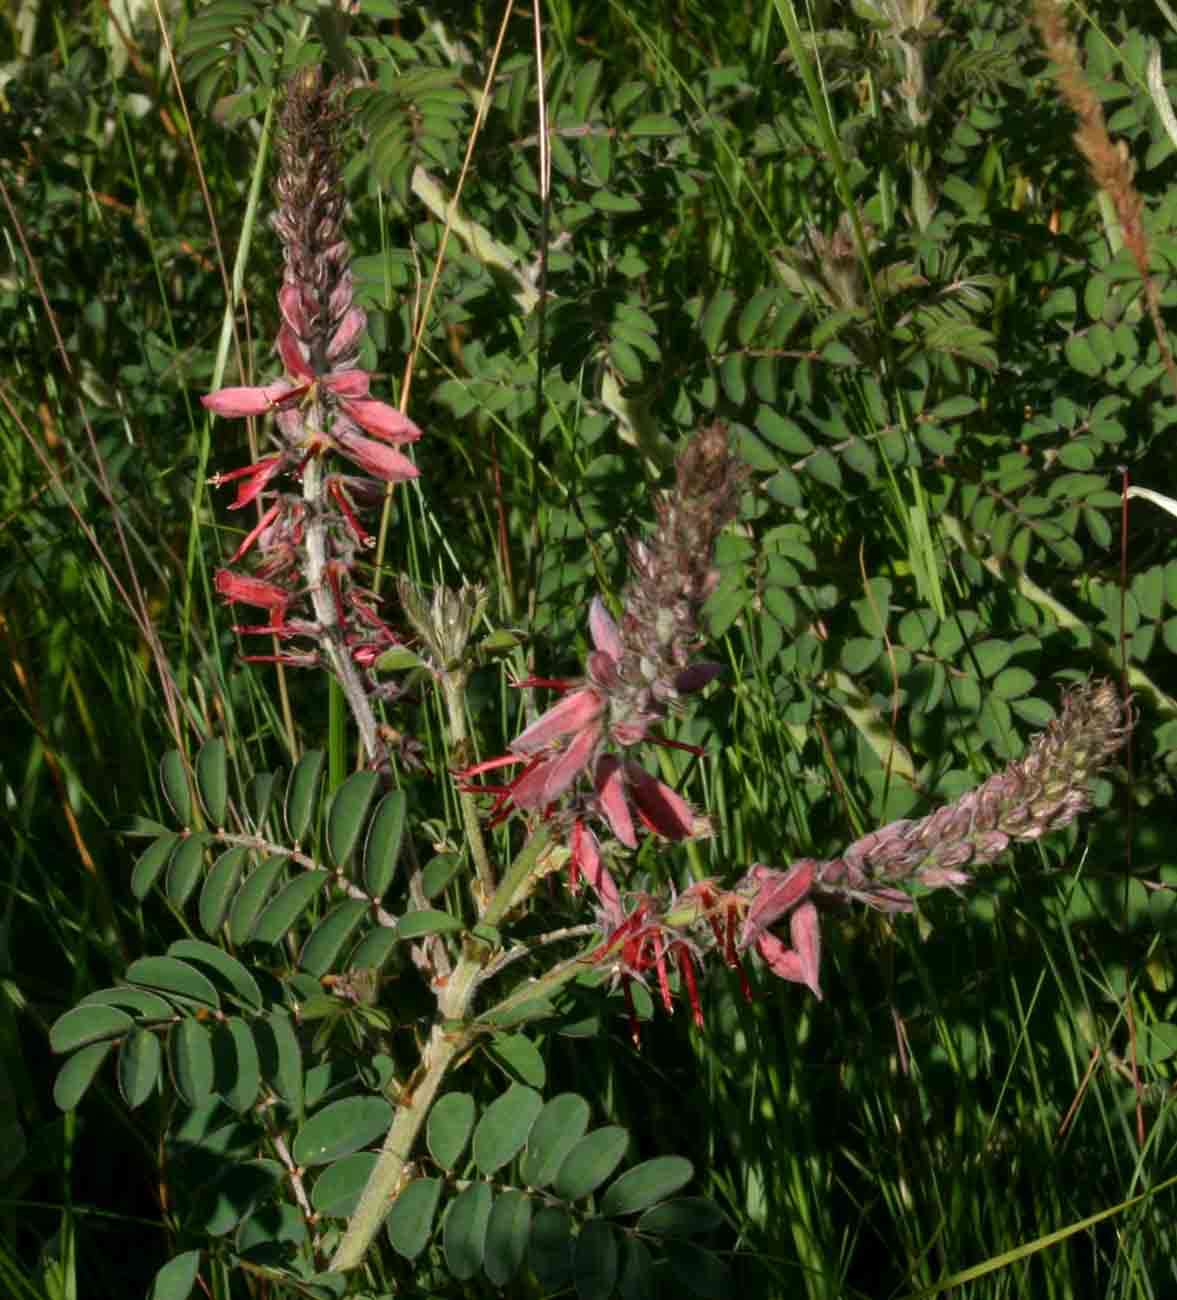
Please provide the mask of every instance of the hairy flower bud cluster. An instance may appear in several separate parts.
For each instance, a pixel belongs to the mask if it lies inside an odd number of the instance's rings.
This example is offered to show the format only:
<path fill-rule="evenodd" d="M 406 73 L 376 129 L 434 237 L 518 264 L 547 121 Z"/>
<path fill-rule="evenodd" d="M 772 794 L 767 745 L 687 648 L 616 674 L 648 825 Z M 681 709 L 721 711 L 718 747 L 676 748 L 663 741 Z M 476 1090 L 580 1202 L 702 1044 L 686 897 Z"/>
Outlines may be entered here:
<path fill-rule="evenodd" d="M 267 385 L 224 388 L 201 399 L 206 408 L 225 417 L 274 415 L 273 448 L 253 464 L 215 477 L 213 483 L 238 482 L 234 510 L 260 499 L 266 509 L 230 560 L 231 565 L 253 550 L 261 560 L 253 576 L 225 570 L 217 574 L 217 590 L 231 602 L 259 606 L 269 613 L 269 623 L 237 630 L 342 644 L 355 663 L 365 667 L 397 639 L 376 614 L 370 597 L 351 578 L 358 550 L 373 545 L 357 514 L 382 500 L 382 485 L 416 478 L 418 470 L 399 448 L 420 438 L 420 430 L 397 409 L 369 396 L 370 376 L 358 363 L 367 316 L 354 301 L 349 245 L 342 232 L 346 206 L 339 169 L 336 138 L 342 114 L 319 69 L 311 67 L 296 72 L 288 88 L 279 135 L 278 207 L 272 222 L 283 246 L 284 272 L 278 299 L 281 322 L 275 346 L 287 378 Z M 276 656 L 290 664 L 315 665 L 320 653 L 312 650 Z M 358 476 L 327 469 L 330 455 L 340 456 L 362 472 Z M 291 610 L 309 600 L 314 618 L 291 617 Z M 277 486 L 283 475 L 296 479 L 302 491 L 285 491 Z"/>
<path fill-rule="evenodd" d="M 837 860 L 823 865 L 819 873 L 822 889 L 842 891 L 885 910 L 895 910 L 893 894 L 883 883 L 909 882 L 932 888 L 969 884 L 969 869 L 991 863 L 1014 842 L 1035 840 L 1066 825 L 1090 807 L 1090 781 L 1124 743 L 1132 727 L 1131 716 L 1112 683 L 1105 680 L 1078 686 L 1065 697 L 1060 716 L 1033 740 L 1025 756 L 952 803 L 919 820 L 899 820 L 854 842 Z"/>

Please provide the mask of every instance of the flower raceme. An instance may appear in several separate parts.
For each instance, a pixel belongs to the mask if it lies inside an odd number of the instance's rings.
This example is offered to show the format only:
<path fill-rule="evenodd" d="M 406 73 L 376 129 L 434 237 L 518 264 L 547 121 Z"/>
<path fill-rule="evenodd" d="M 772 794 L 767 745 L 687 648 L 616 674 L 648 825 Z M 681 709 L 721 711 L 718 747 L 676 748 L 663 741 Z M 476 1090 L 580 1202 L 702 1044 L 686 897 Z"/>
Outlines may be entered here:
<path fill-rule="evenodd" d="M 777 977 L 805 985 L 820 999 L 821 911 L 851 901 L 893 913 L 914 911 L 915 902 L 904 886 L 961 888 L 972 881 L 968 869 L 992 863 L 1015 842 L 1031 842 L 1070 823 L 1091 806 L 1091 780 L 1106 767 L 1130 734 L 1133 718 L 1111 682 L 1103 681 L 1076 686 L 1064 699 L 1059 717 L 1030 743 L 1025 755 L 976 788 L 920 820 L 898 820 L 858 840 L 832 860 L 800 859 L 784 871 L 757 863 L 730 888 L 711 880 L 698 882 L 664 905 L 644 893 L 625 900 L 597 861 L 595 839 L 586 851 L 574 840 L 573 859 L 597 894 L 605 939 L 593 957 L 625 985 L 653 970 L 669 1010 L 668 962 L 674 957 L 697 1021 L 700 1016 L 695 970 L 711 951 L 740 974 L 746 997 L 751 993 L 741 963 L 744 952 L 754 953 Z M 777 931 L 787 922 L 788 940 Z"/>
<path fill-rule="evenodd" d="M 744 470 L 732 456 L 725 427 L 716 423 L 693 434 L 677 459 L 674 486 L 655 499 L 656 527 L 649 541 L 632 540 L 629 545 L 630 579 L 623 593 L 621 621 L 615 621 L 598 595 L 589 605 L 588 620 L 592 645 L 582 678 L 574 682 L 531 679 L 519 685 L 551 685 L 564 692 L 563 697 L 510 743 L 510 753 L 458 773 L 463 782 L 498 767 L 525 765 L 508 785 L 466 787 L 497 796 L 492 815 L 502 818 L 513 809 L 561 816 L 565 825 L 591 816 L 606 826 L 618 842 L 633 850 L 638 844 L 637 823 L 666 840 L 680 840 L 708 834 L 710 825 L 676 792 L 624 753 L 644 740 L 701 753 L 660 736 L 653 730 L 685 696 L 702 689 L 720 673 L 717 665 L 692 660 L 699 643 L 699 611 L 718 580 L 711 560 L 719 532 L 736 515 Z M 582 795 L 573 789 L 584 775 L 592 790 Z"/>
<path fill-rule="evenodd" d="M 418 476 L 419 470 L 400 448 L 419 440 L 421 432 L 404 413 L 370 395 L 370 375 L 358 363 L 367 318 L 354 299 L 349 246 L 342 232 L 345 203 L 335 142 L 340 111 L 318 68 L 296 73 L 288 88 L 278 145 L 277 209 L 272 222 L 283 245 L 284 279 L 277 296 L 281 321 L 275 346 L 286 378 L 261 385 L 225 387 L 200 399 L 207 410 L 226 419 L 273 415 L 274 446 L 252 464 L 214 476 L 213 484 L 237 483 L 234 511 L 259 501 L 263 514 L 229 561 L 235 565 L 251 550 L 261 558 L 254 577 L 221 570 L 215 587 L 229 602 L 258 605 L 272 612 L 270 624 L 237 630 L 330 640 L 334 628 L 354 663 L 364 670 L 395 639 L 351 577 L 357 551 L 373 544 L 358 519 L 357 504 L 381 499 L 380 485 L 404 483 Z M 322 464 L 330 455 L 341 457 L 362 474 L 323 473 Z M 288 608 L 305 599 L 314 606 L 315 619 L 288 619 Z M 290 664 L 318 663 L 318 654 L 288 653 L 277 657 Z M 275 490 L 284 474 L 301 484 L 301 492 Z"/>

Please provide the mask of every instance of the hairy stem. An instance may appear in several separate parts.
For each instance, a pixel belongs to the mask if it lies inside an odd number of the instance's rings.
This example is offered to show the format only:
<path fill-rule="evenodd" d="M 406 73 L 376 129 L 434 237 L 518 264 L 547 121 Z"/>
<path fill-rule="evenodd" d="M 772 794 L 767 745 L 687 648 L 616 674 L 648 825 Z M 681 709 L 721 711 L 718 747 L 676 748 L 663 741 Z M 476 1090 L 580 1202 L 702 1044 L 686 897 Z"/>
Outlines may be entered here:
<path fill-rule="evenodd" d="M 385 770 L 389 764 L 388 750 L 380 736 L 378 724 L 359 673 L 344 644 L 340 618 L 327 573 L 327 527 L 328 511 L 320 456 L 310 455 L 304 468 L 302 477 L 303 497 L 308 509 L 305 545 L 304 575 L 317 620 L 323 630 L 322 648 L 341 688 L 358 729 L 368 762 L 378 770 Z"/>

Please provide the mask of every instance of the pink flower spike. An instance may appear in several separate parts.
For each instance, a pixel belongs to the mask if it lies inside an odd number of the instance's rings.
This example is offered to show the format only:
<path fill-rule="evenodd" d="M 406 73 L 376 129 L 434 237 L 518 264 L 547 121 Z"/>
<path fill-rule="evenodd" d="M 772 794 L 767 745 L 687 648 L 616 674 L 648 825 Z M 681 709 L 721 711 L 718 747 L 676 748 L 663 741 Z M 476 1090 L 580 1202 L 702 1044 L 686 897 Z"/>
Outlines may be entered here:
<path fill-rule="evenodd" d="M 293 395 L 301 395 L 302 390 L 294 389 L 287 383 L 276 383 L 267 386 L 251 387 L 228 387 L 200 397 L 203 406 L 217 415 L 230 418 L 263 415 Z"/>
<path fill-rule="evenodd" d="M 634 800 L 643 821 L 650 830 L 666 839 L 677 840 L 687 839 L 695 833 L 695 815 L 687 802 L 669 787 L 648 773 L 636 763 L 628 762 L 625 769 L 631 784 Z"/>
<path fill-rule="evenodd" d="M 637 849 L 637 839 L 625 796 L 624 783 L 620 760 L 612 755 L 603 755 L 596 765 L 595 784 L 600 807 L 617 839 L 628 848 Z"/>
<path fill-rule="evenodd" d="M 624 654 L 624 647 L 618 627 L 599 596 L 595 596 L 590 604 L 589 617 L 590 635 L 597 650 L 607 655 L 615 661 L 620 661 Z"/>
<path fill-rule="evenodd" d="M 257 524 L 245 537 L 242 542 L 229 560 L 229 564 L 235 564 L 244 556 L 253 545 L 257 539 L 274 520 L 281 510 L 281 502 L 275 502 L 263 515 Z"/>
<path fill-rule="evenodd" d="M 597 721 L 604 709 L 604 701 L 596 691 L 590 688 L 583 688 L 567 695 L 522 732 L 509 746 L 513 751 L 521 753 L 537 752 L 563 736 L 577 732 Z"/>
<path fill-rule="evenodd" d="M 418 477 L 420 472 L 407 457 L 393 448 L 360 435 L 348 428 L 345 422 L 340 421 L 335 424 L 331 436 L 340 453 L 374 476 L 387 482 L 398 483 Z"/>
<path fill-rule="evenodd" d="M 345 412 L 356 424 L 372 435 L 395 445 L 418 440 L 421 436 L 421 431 L 408 417 L 389 404 L 369 399 L 344 400 L 342 405 Z"/>

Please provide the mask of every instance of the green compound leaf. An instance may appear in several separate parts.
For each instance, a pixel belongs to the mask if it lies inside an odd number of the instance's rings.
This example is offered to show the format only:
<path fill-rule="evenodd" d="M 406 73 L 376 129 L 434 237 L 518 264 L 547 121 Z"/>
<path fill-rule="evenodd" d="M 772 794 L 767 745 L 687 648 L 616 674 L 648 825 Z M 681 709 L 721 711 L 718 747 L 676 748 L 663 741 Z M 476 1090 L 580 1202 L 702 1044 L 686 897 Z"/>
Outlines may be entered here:
<path fill-rule="evenodd" d="M 217 1010 L 221 1004 L 216 989 L 206 976 L 185 962 L 169 956 L 141 958 L 127 968 L 124 977 L 129 983 L 142 986 L 163 995 L 183 1006 L 197 1006 Z"/>
<path fill-rule="evenodd" d="M 269 814 L 275 794 L 280 788 L 279 773 L 256 773 L 250 782 L 248 804 L 252 811 L 254 828 L 260 832 Z"/>
<path fill-rule="evenodd" d="M 241 1222 L 236 1234 L 235 1241 L 238 1254 L 259 1265 L 279 1266 L 288 1259 L 291 1246 L 297 1251 L 306 1242 L 307 1228 L 300 1209 L 289 1203 L 274 1202 L 262 1206 Z"/>
<path fill-rule="evenodd" d="M 291 1153 L 297 1165 L 308 1166 L 326 1164 L 358 1150 L 386 1132 L 392 1121 L 393 1108 L 383 1097 L 364 1096 L 346 1098 L 331 1104 L 316 1114 L 303 1125 L 292 1143 Z"/>
<path fill-rule="evenodd" d="M 220 738 L 209 739 L 201 748 L 196 759 L 195 772 L 197 788 L 210 824 L 216 829 L 224 826 L 227 804 L 227 751 L 225 741 Z"/>
<path fill-rule="evenodd" d="M 665 1156 L 644 1162 L 625 1172 L 606 1191 L 600 1203 L 600 1212 L 607 1216 L 623 1215 L 641 1211 L 679 1191 L 693 1176 L 693 1166 L 689 1160 L 676 1156 Z"/>
<path fill-rule="evenodd" d="M 142 901 L 150 891 L 169 860 L 174 849 L 180 838 L 178 834 L 170 832 L 155 839 L 144 851 L 136 861 L 131 878 L 131 889 L 135 898 Z"/>
<path fill-rule="evenodd" d="M 594 1217 L 584 1224 L 575 1245 L 573 1255 L 573 1271 L 578 1300 L 607 1300 L 613 1293 L 618 1278 L 619 1254 L 616 1235 L 609 1223 Z"/>
<path fill-rule="evenodd" d="M 474 1126 L 475 1112 L 474 1098 L 468 1093 L 447 1093 L 435 1103 L 429 1115 L 426 1138 L 428 1150 L 438 1165 L 447 1170 L 455 1169 L 469 1139 Z"/>
<path fill-rule="evenodd" d="M 1037 683 L 1032 673 L 1025 669 L 1014 667 L 1000 672 L 991 684 L 992 691 L 1000 699 L 1011 700 L 1028 694 Z"/>
<path fill-rule="evenodd" d="M 54 1088 L 54 1100 L 59 1109 L 68 1110 L 76 1106 L 93 1081 L 99 1069 L 114 1046 L 113 1039 L 103 1042 L 93 1043 L 79 1050 L 65 1062 L 58 1074 Z"/>
<path fill-rule="evenodd" d="M 303 1095 L 303 1076 L 301 1050 L 290 1016 L 283 1012 L 274 1012 L 253 1026 L 263 1078 L 271 1084 L 280 1097 L 296 1109 L 301 1107 Z"/>
<path fill-rule="evenodd" d="M 378 1157 L 375 1152 L 357 1152 L 346 1156 L 331 1165 L 320 1174 L 311 1191 L 310 1200 L 315 1210 L 330 1217 L 347 1218 L 355 1212 L 364 1188 Z"/>
<path fill-rule="evenodd" d="M 544 1188 L 556 1178 L 565 1159 L 587 1130 L 590 1117 L 590 1106 L 584 1098 L 574 1093 L 563 1093 L 549 1100 L 542 1109 L 529 1134 L 527 1151 L 521 1165 L 521 1178 L 529 1187 Z"/>
<path fill-rule="evenodd" d="M 328 816 L 327 833 L 328 850 L 332 860 L 340 869 L 345 867 L 359 839 L 368 810 L 379 784 L 380 778 L 376 772 L 363 771 L 352 774 L 338 789 L 332 800 Z"/>
<path fill-rule="evenodd" d="M 690 1294 L 702 1297 L 706 1300 L 724 1300 L 730 1293 L 731 1280 L 727 1269 L 721 1259 L 712 1252 L 686 1242 L 672 1242 L 667 1244 L 666 1255 L 671 1269 Z"/>
<path fill-rule="evenodd" d="M 402 1189 L 386 1220 L 385 1226 L 389 1242 L 398 1253 L 408 1260 L 416 1259 L 428 1243 L 443 1185 L 442 1180 L 437 1178 L 423 1178 L 415 1180 Z"/>
<path fill-rule="evenodd" d="M 222 993 L 249 1010 L 261 1011 L 263 1003 L 261 991 L 253 975 L 242 963 L 219 947 L 199 940 L 182 939 L 174 942 L 168 947 L 168 955 L 191 963 L 205 972 Z"/>
<path fill-rule="evenodd" d="M 424 867 L 422 873 L 422 888 L 426 898 L 432 899 L 443 892 L 462 866 L 462 856 L 456 853 L 442 853 L 434 856 Z"/>
<path fill-rule="evenodd" d="M 557 1194 L 564 1199 L 574 1201 L 589 1195 L 611 1175 L 623 1157 L 629 1140 L 628 1131 L 618 1126 L 606 1126 L 589 1133 L 574 1145 L 560 1167 L 553 1186 Z"/>
<path fill-rule="evenodd" d="M 286 819 L 289 833 L 296 842 L 303 838 L 310 825 L 315 806 L 316 797 L 325 759 L 324 751 L 311 750 L 306 752 L 296 765 L 291 775 L 286 794 Z"/>
<path fill-rule="evenodd" d="M 389 791 L 380 802 L 372 819 L 364 849 L 364 879 L 368 894 L 377 899 L 382 898 L 392 881 L 401 852 L 406 815 L 407 801 L 404 790 Z"/>
<path fill-rule="evenodd" d="M 381 926 L 371 931 L 356 945 L 347 963 L 349 968 L 379 970 L 388 959 L 398 943 L 398 933 L 396 928 Z"/>
<path fill-rule="evenodd" d="M 459 932 L 465 928 L 462 921 L 448 913 L 434 909 L 422 909 L 406 913 L 398 922 L 396 932 L 398 940 L 408 940 L 430 935 Z"/>
<path fill-rule="evenodd" d="M 528 1262 L 542 1288 L 550 1293 L 566 1285 L 573 1273 L 573 1244 L 571 1215 L 564 1209 L 557 1207 L 545 1207 L 534 1217 L 528 1249 Z"/>
<path fill-rule="evenodd" d="M 88 1044 L 123 1036 L 135 1026 L 132 1018 L 123 1011 L 114 1006 L 92 1003 L 80 1005 L 64 1013 L 51 1027 L 49 1037 L 51 1049 L 57 1053 L 66 1053 Z"/>
<path fill-rule="evenodd" d="M 320 977 L 329 971 L 336 961 L 340 952 L 358 925 L 369 912 L 369 905 L 363 900 L 349 898 L 340 903 L 315 927 L 304 945 L 299 960 L 300 967 L 313 976 Z"/>
<path fill-rule="evenodd" d="M 483 1265 L 486 1275 L 494 1285 L 501 1287 L 513 1279 L 521 1266 L 526 1253 L 531 1224 L 531 1201 L 525 1193 L 517 1189 L 509 1189 L 497 1197 L 493 1205 L 487 1227 Z"/>
<path fill-rule="evenodd" d="M 625 1300 L 652 1300 L 656 1294 L 653 1258 L 643 1242 L 628 1234 L 622 1242 L 622 1258 L 617 1293 Z"/>
<path fill-rule="evenodd" d="M 707 305 L 699 324 L 700 336 L 704 346 L 709 353 L 715 353 L 718 349 L 726 322 L 736 303 L 736 295 L 733 290 L 724 288 L 718 291 Z"/>
<path fill-rule="evenodd" d="M 232 1018 L 217 1027 L 213 1038 L 216 1090 L 234 1111 L 242 1115 L 253 1106 L 261 1090 L 261 1065 L 257 1043 L 249 1025 L 241 1018 Z"/>
<path fill-rule="evenodd" d="M 841 652 L 841 665 L 846 672 L 854 676 L 861 674 L 871 667 L 884 651 L 884 644 L 881 640 L 865 637 L 853 637 L 847 641 Z"/>
<path fill-rule="evenodd" d="M 234 946 L 242 946 L 252 937 L 253 931 L 267 899 L 288 860 L 287 854 L 270 856 L 246 878 L 230 908 L 228 918 L 229 937 Z"/>
<path fill-rule="evenodd" d="M 192 821 L 192 811 L 191 796 L 186 765 L 179 751 L 174 749 L 166 752 L 160 761 L 160 782 L 165 797 L 175 816 L 182 826 L 189 827 Z"/>
<path fill-rule="evenodd" d="M 194 1110 L 209 1101 L 213 1093 L 215 1073 L 211 1038 L 205 1027 L 193 1018 L 185 1017 L 172 1027 L 168 1038 L 169 1060 L 174 1084 L 182 1099 Z"/>
<path fill-rule="evenodd" d="M 200 878 L 204 865 L 204 849 L 212 837 L 208 833 L 198 832 L 185 837 L 171 857 L 166 880 L 166 892 L 169 900 L 178 911 L 185 906 Z"/>
<path fill-rule="evenodd" d="M 150 1096 L 159 1082 L 162 1066 L 162 1051 L 159 1040 L 155 1033 L 138 1027 L 125 1038 L 120 1047 L 118 1063 L 118 1084 L 125 1103 L 132 1110 L 143 1104 Z"/>
<path fill-rule="evenodd" d="M 171 1003 L 153 993 L 130 987 L 121 986 L 113 988 L 96 990 L 83 998 L 80 1006 L 98 1003 L 120 1007 L 129 1010 L 141 1019 L 152 1021 L 167 1021 L 174 1018 L 175 1010 Z"/>
<path fill-rule="evenodd" d="M 1014 652 L 1014 645 L 994 638 L 974 646 L 973 651 L 976 661 L 976 665 L 981 675 L 986 678 L 993 677 L 1005 667 Z"/>
<path fill-rule="evenodd" d="M 277 895 L 262 911 L 250 935 L 250 942 L 267 945 L 279 942 L 293 926 L 333 874 L 321 868 L 302 873 L 286 884 Z"/>
<path fill-rule="evenodd" d="M 474 1182 L 466 1187 L 453 1201 L 445 1217 L 443 1232 L 443 1250 L 450 1273 L 460 1282 L 473 1278 L 482 1266 L 493 1195 L 490 1185 L 484 1182 Z"/>
<path fill-rule="evenodd" d="M 473 1154 L 476 1166 L 483 1173 L 489 1175 L 507 1163 L 522 1149 L 543 1105 L 542 1097 L 534 1089 L 515 1083 L 487 1108 L 473 1135 Z"/>
<path fill-rule="evenodd" d="M 236 846 L 229 849 L 219 857 L 207 875 L 201 892 L 198 911 L 201 926 L 208 935 L 215 935 L 219 933 L 228 915 L 232 898 L 239 884 L 248 850 L 245 846 Z"/>
<path fill-rule="evenodd" d="M 198 1226 L 211 1236 L 223 1236 L 232 1231 L 264 1201 L 269 1200 L 282 1182 L 286 1172 L 277 1161 L 258 1159 L 230 1167 L 212 1184 L 200 1190 L 191 1226 Z"/>
<path fill-rule="evenodd" d="M 685 1237 L 699 1235 L 710 1232 L 721 1226 L 724 1221 L 723 1213 L 714 1203 L 705 1198 L 679 1198 L 654 1206 L 639 1218 L 637 1227 L 639 1232 L 668 1237 Z"/>
<path fill-rule="evenodd" d="M 494 1038 L 487 1047 L 487 1054 L 514 1080 L 541 1090 L 546 1080 L 546 1071 L 542 1055 L 530 1039 L 521 1034 L 505 1035 Z"/>
<path fill-rule="evenodd" d="M 194 1250 L 184 1253 L 172 1259 L 159 1270 L 154 1279 L 148 1300 L 188 1300 L 196 1281 L 200 1260 L 200 1251 Z"/>

